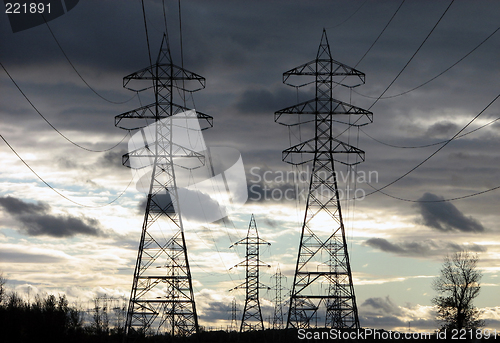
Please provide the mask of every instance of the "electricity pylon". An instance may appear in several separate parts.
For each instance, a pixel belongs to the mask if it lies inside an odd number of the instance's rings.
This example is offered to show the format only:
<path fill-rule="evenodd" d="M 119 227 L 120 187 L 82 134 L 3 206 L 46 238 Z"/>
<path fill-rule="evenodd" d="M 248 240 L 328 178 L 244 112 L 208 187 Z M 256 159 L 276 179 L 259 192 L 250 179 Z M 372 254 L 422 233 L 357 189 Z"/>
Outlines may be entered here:
<path fill-rule="evenodd" d="M 167 39 L 164 35 L 158 57 L 155 64 L 124 77 L 124 87 L 137 92 L 153 88 L 155 100 L 152 104 L 115 116 L 115 125 L 126 130 L 140 129 L 151 124 L 155 125 L 153 131 L 153 141 L 149 141 L 143 131 L 144 143 L 136 149 L 123 156 L 123 164 L 132 168 L 146 167 L 137 165 L 149 160 L 147 167 L 151 168 L 151 173 L 147 180 L 149 185 L 146 206 L 125 327 L 126 336 L 136 333 L 149 334 L 160 334 L 167 333 L 173 336 L 188 336 L 198 331 L 198 322 L 181 212 L 179 208 L 179 204 L 174 167 L 174 159 L 196 158 L 203 163 L 204 155 L 177 145 L 173 138 L 174 125 L 167 119 L 175 115 L 181 116 L 191 110 L 174 102 L 174 90 L 185 97 L 185 92 L 192 92 L 205 88 L 205 78 L 173 64 Z M 213 117 L 197 112 L 193 117 L 185 116 L 186 120 L 203 120 L 211 127 Z M 142 85 L 133 86 L 136 81 L 143 81 Z M 195 82 L 197 86 L 189 89 L 188 85 Z"/>
<path fill-rule="evenodd" d="M 269 245 L 271 244 L 259 238 L 259 236 L 253 213 L 252 214 L 248 230 L 247 237 L 231 245 L 230 248 L 235 245 L 242 244 L 246 245 L 246 256 L 245 260 L 234 266 L 245 266 L 246 272 L 246 277 L 245 282 L 232 289 L 245 288 L 246 292 L 246 296 L 241 325 L 240 332 L 247 331 L 264 330 L 264 328 L 259 297 L 259 289 L 270 289 L 259 282 L 259 267 L 264 266 L 271 267 L 259 260 L 259 247 L 264 244 Z"/>
<path fill-rule="evenodd" d="M 279 264 L 276 271 L 276 273 L 270 278 L 274 280 L 273 286 L 274 294 L 274 302 L 275 306 L 273 314 L 272 325 L 272 329 L 276 329 L 280 330 L 284 328 L 283 311 L 282 292 L 285 288 L 282 285 L 282 280 L 287 278 L 281 272 Z"/>
<path fill-rule="evenodd" d="M 237 313 L 240 312 L 240 311 L 237 306 L 236 298 L 233 298 L 231 305 L 231 320 L 230 331 L 236 331 L 237 327 L 237 321 L 238 323 L 237 316 L 238 318 Z"/>
<path fill-rule="evenodd" d="M 294 86 L 290 80 L 296 76 L 309 76 L 313 81 L 300 84 L 297 87 L 313 84 L 315 93 L 315 98 L 275 112 L 275 122 L 289 126 L 314 122 L 315 136 L 283 151 L 283 160 L 292 164 L 300 164 L 313 162 L 296 266 L 291 295 L 287 323 L 287 327 L 302 328 L 318 327 L 318 319 L 325 318 L 325 327 L 336 328 L 359 328 L 359 322 L 345 233 L 334 161 L 346 164 L 356 164 L 364 160 L 364 152 L 338 139 L 341 133 L 333 127 L 333 123 L 347 124 L 347 129 L 341 128 L 345 133 L 352 125 L 361 126 L 372 122 L 374 116 L 371 112 L 332 98 L 332 90 L 338 85 L 353 87 L 364 84 L 366 74 L 332 59 L 325 29 L 323 32 L 316 59 L 283 73 L 283 83 Z M 344 158 L 350 154 L 355 154 L 361 159 L 353 163 Z M 305 159 L 300 162 L 294 162 L 290 157 L 294 154 L 301 154 Z M 348 85 L 344 80 L 353 78 L 360 80 L 354 85 Z M 299 123 L 289 123 L 294 114 L 298 117 Z M 350 118 L 351 114 L 359 116 L 353 125 Z M 312 115 L 304 122 L 299 122 L 308 115 Z"/>

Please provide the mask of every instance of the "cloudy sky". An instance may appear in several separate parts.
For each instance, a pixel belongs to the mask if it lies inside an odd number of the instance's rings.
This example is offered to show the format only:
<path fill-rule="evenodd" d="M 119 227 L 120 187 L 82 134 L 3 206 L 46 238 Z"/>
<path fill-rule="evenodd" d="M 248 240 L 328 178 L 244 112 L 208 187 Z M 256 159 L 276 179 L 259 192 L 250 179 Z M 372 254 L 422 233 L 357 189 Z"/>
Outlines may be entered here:
<path fill-rule="evenodd" d="M 478 253 L 483 274 L 481 295 L 475 300 L 490 328 L 500 328 L 500 234 L 498 205 L 500 181 L 498 148 L 500 144 L 499 102 L 491 103 L 498 94 L 499 3 L 495 1 L 453 1 L 424 1 L 182 1 L 182 35 L 184 67 L 207 78 L 206 89 L 194 94 L 196 109 L 214 117 L 214 128 L 203 132 L 206 145 L 232 147 L 242 153 L 250 200 L 230 217 L 230 223 L 192 225 L 186 232 L 200 322 L 208 326 L 229 324 L 230 304 L 234 296 L 243 308 L 244 292 L 227 292 L 244 280 L 241 268 L 228 269 L 244 258 L 244 249 L 229 249 L 230 245 L 245 236 L 250 216 L 254 212 L 261 237 L 273 244 L 262 250 L 261 258 L 272 266 L 263 272 L 262 281 L 270 285 L 278 264 L 291 287 L 305 202 L 277 198 L 289 188 L 298 194 L 305 185 L 279 176 L 298 170 L 281 161 L 281 152 L 298 138 L 309 138 L 307 129 L 298 133 L 274 122 L 273 112 L 311 97 L 310 89 L 297 90 L 281 83 L 283 72 L 315 58 L 323 28 L 327 31 L 333 58 L 366 73 L 366 84 L 352 90 L 335 88 L 335 97 L 374 112 L 374 123 L 346 133 L 343 137 L 366 151 L 366 161 L 357 167 L 358 181 L 341 184 L 358 190 L 356 202 L 346 197 L 342 203 L 361 325 L 390 329 L 430 330 L 436 328 L 431 300 L 435 294 L 430 283 L 438 275 L 444 256 L 463 249 Z M 150 65 L 140 0 L 107 1 L 83 1 L 65 15 L 46 24 L 13 34 L 6 14 L 0 14 L 0 61 L 30 102 L 26 99 L 2 68 L 0 72 L 0 134 L 37 174 L 59 193 L 43 184 L 2 141 L 0 145 L 0 267 L 10 288 L 27 295 L 37 292 L 64 293 L 74 302 L 84 303 L 96 296 L 129 297 L 142 222 L 144 197 L 131 182 L 131 170 L 121 165 L 121 155 L 127 151 L 128 133 L 114 126 L 114 116 L 151 102 L 151 93 L 137 94 L 122 88 L 122 77 Z M 165 27 L 161 1 L 144 1 L 152 56 L 157 55 Z M 177 2 L 166 0 L 166 15 L 174 62 L 180 64 L 179 20 Z M 262 291 L 264 318 L 271 316 L 273 293 Z M 338 171 L 347 174 L 348 168 L 339 164 Z M 457 139 L 443 145 L 458 133 Z"/>

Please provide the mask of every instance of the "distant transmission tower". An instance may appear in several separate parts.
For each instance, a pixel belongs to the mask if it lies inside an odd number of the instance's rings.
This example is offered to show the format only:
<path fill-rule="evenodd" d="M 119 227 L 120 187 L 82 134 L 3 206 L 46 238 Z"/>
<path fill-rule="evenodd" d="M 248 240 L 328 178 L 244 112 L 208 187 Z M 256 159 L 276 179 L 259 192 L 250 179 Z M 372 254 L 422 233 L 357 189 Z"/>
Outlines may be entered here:
<path fill-rule="evenodd" d="M 238 323 L 237 325 L 238 320 L 237 317 L 237 313 L 241 311 L 241 310 L 238 309 L 237 306 L 236 298 L 233 298 L 231 305 L 231 320 L 230 331 L 236 331 Z"/>
<path fill-rule="evenodd" d="M 246 270 L 246 281 L 233 289 L 244 288 L 246 289 L 246 297 L 240 329 L 240 332 L 247 331 L 264 330 L 264 328 L 259 297 L 259 289 L 270 289 L 259 282 L 259 267 L 264 266 L 270 267 L 270 266 L 259 260 L 259 246 L 263 244 L 271 245 L 267 242 L 259 238 L 257 227 L 253 214 L 252 214 L 248 230 L 247 237 L 233 244 L 230 248 L 234 245 L 242 244 L 246 245 L 246 259 L 235 266 L 245 266 Z"/>
<path fill-rule="evenodd" d="M 283 74 L 283 82 L 293 86 L 291 78 L 297 76 L 307 76 L 312 80 L 298 84 L 297 87 L 313 85 L 315 93 L 315 98 L 275 112 L 275 121 L 286 126 L 309 123 L 314 124 L 315 136 L 283 151 L 283 160 L 293 164 L 300 164 L 312 161 L 311 175 L 294 279 L 291 294 L 287 323 L 287 327 L 306 328 L 318 326 L 318 320 L 325 319 L 325 327 L 338 328 L 359 328 L 359 322 L 342 214 L 334 160 L 346 164 L 356 164 L 364 160 L 364 151 L 341 141 L 337 138 L 352 125 L 360 126 L 372 122 L 373 114 L 368 111 L 334 99 L 332 95 L 332 89 L 338 85 L 354 87 L 364 83 L 365 75 L 361 72 L 332 59 L 325 29 L 321 41 L 315 60 L 291 69 Z M 362 160 L 351 163 L 340 157 L 355 153 Z M 357 85 L 349 86 L 343 81 L 352 77 L 359 79 Z M 295 162 L 290 158 L 296 153 L 306 157 L 303 161 Z M 334 122 L 347 125 L 347 129 L 341 127 L 341 132 L 333 127 Z M 358 119 L 351 124 L 350 115 L 359 115 Z M 309 115 L 313 116 L 300 123 L 300 120 Z M 290 124 L 290 117 L 296 122 Z"/>
<path fill-rule="evenodd" d="M 274 302 L 275 306 L 273 314 L 272 325 L 272 329 L 280 330 L 284 328 L 283 311 L 282 291 L 285 289 L 282 285 L 282 280 L 287 278 L 281 272 L 279 265 L 278 266 L 276 272 L 271 278 L 274 280 L 272 289 L 274 290 Z"/>
<path fill-rule="evenodd" d="M 187 151 L 178 147 L 172 139 L 173 126 L 171 121 L 162 120 L 176 115 L 180 116 L 191 109 L 174 103 L 174 93 L 178 92 L 185 100 L 185 92 L 192 92 L 204 88 L 206 79 L 173 64 L 167 39 L 164 35 L 156 64 L 124 77 L 124 88 L 139 92 L 153 87 L 155 102 L 132 111 L 118 115 L 115 119 L 115 126 L 128 130 L 139 129 L 151 123 L 156 126 L 151 135 L 155 137 L 149 142 L 143 130 L 144 143 L 135 150 L 123 156 L 123 164 L 133 168 L 134 161 L 150 161 L 148 167 L 152 168 L 152 172 L 146 179 L 148 192 L 145 212 L 125 327 L 126 336 L 136 333 L 151 334 L 160 334 L 167 333 L 171 335 L 188 336 L 198 331 L 198 323 L 182 218 L 179 208 L 179 203 L 174 170 L 174 160 L 191 157 L 202 159 L 199 153 Z M 198 112 L 193 118 L 186 116 L 186 121 L 202 119 L 208 121 L 208 126 L 212 126 L 212 117 Z M 193 81 L 197 86 L 189 90 L 187 86 Z M 139 85 L 133 85 L 137 81 L 148 81 Z"/>

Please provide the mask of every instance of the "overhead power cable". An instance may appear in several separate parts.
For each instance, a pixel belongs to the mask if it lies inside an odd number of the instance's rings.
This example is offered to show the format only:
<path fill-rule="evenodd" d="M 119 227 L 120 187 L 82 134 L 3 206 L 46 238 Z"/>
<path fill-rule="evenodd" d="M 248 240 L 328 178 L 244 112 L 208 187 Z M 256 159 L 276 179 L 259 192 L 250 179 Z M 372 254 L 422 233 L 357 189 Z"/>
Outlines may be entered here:
<path fill-rule="evenodd" d="M 443 18 L 455 0 L 452 0 L 428 34 L 417 49 L 410 58 L 405 65 L 399 72 L 396 76 L 375 101 L 370 106 L 367 110 L 370 110 L 383 96 L 399 77 L 410 63 L 434 31 L 437 26 Z M 377 38 L 375 42 L 376 42 L 392 20 L 401 7 L 405 0 L 402 1 L 402 2 L 393 15 L 387 24 Z M 336 136 L 338 137 L 340 136 L 350 129 L 350 126 Z M 362 119 L 362 116 L 355 121 L 352 125 L 355 125 L 358 121 Z M 369 51 L 372 48 L 374 44 L 367 50 Z M 366 52 L 362 58 L 362 59 L 366 56 Z M 358 62 L 356 66 L 360 63 Z"/>
<path fill-rule="evenodd" d="M 373 47 L 374 46 L 390 24 L 406 0 L 402 0 L 402 1 L 387 23 L 386 24 L 375 40 L 368 49 L 363 55 L 359 61 L 355 64 L 354 68 L 356 68 L 366 56 Z M 341 84 L 348 76 L 344 76 L 344 78 L 335 85 L 334 88 L 335 88 Z"/>
<path fill-rule="evenodd" d="M 0 133 L 0 137 L 11 150 L 26 167 L 41 181 L 53 191 L 60 196 L 74 204 L 82 207 L 91 208 L 101 208 L 109 205 L 113 203 L 123 196 L 123 195 L 131 184 L 133 180 L 133 177 L 127 186 L 116 198 L 109 202 L 105 204 L 96 206 L 91 206 L 79 203 L 75 201 L 61 193 L 51 185 L 47 182 L 38 174 L 36 172 L 16 151 Z"/>
<path fill-rule="evenodd" d="M 378 192 L 379 192 L 391 198 L 402 201 L 406 202 L 419 203 L 428 203 L 445 202 L 449 202 L 453 201 L 460 200 L 477 196 L 493 191 L 500 189 L 500 185 L 486 190 L 463 196 L 445 199 L 431 200 L 419 200 L 407 199 L 391 195 L 385 192 L 376 189 L 374 186 L 367 182 L 368 185 Z M 375 193 L 375 192 L 371 193 L 366 195 L 369 195 Z"/>
<path fill-rule="evenodd" d="M 182 23 L 181 4 L 181 0 L 178 0 L 178 5 L 179 25 L 179 29 L 180 47 L 181 67 L 183 69 L 184 69 L 184 65 L 183 46 L 183 42 Z M 184 89 L 185 89 L 184 83 L 184 79 L 182 80 L 183 90 L 181 96 L 183 100 L 183 105 L 186 106 L 186 97 Z"/>
<path fill-rule="evenodd" d="M 404 174 L 388 184 L 380 188 L 376 189 L 372 192 L 365 195 L 368 196 L 376 193 L 390 186 L 399 181 L 417 169 L 429 160 L 455 139 L 471 124 L 491 106 L 500 96 L 499 93 L 491 102 L 472 119 L 461 129 L 451 138 L 447 141 L 440 147 L 421 162 Z"/>
<path fill-rule="evenodd" d="M 92 92 L 102 99 L 110 103 L 117 104 L 123 104 L 128 102 L 132 100 L 135 96 L 135 95 L 130 98 L 127 100 L 119 102 L 108 99 L 100 94 L 87 82 L 76 68 L 66 53 L 59 41 L 56 37 L 50 26 L 43 15 L 42 13 L 42 16 L 49 31 L 59 48 L 66 59 L 72 68 L 79 77 Z"/>
<path fill-rule="evenodd" d="M 167 40 L 167 47 L 168 51 L 170 51 L 170 47 L 169 46 L 170 42 L 168 32 L 167 18 L 166 11 L 165 0 L 162 0 L 163 16 L 164 19 L 165 33 Z"/>
<path fill-rule="evenodd" d="M 496 190 L 500 188 L 500 186 L 495 187 L 482 191 L 459 197 L 429 201 L 425 201 L 406 199 L 390 195 L 382 191 L 384 189 L 390 186 L 408 175 L 426 162 L 441 150 L 454 139 L 467 135 L 495 122 L 500 119 L 500 117 L 476 129 L 462 135 L 459 134 L 464 130 L 498 99 L 499 94 L 475 117 L 470 122 L 454 135 L 451 139 L 423 146 L 411 147 L 406 147 L 392 146 L 399 148 L 415 148 L 431 146 L 443 144 L 440 148 L 416 166 L 409 171 L 392 182 L 383 187 L 378 189 L 369 184 L 374 190 L 374 191 L 366 195 L 367 196 L 377 193 L 381 193 L 387 196 L 398 200 L 410 202 L 441 202 L 458 200 L 472 197 L 487 193 Z M 370 106 L 369 110 L 381 99 L 386 97 L 382 97 L 406 68 L 433 32 L 448 10 L 455 0 L 452 0 L 444 12 L 421 44 L 403 68 L 379 97 L 372 97 L 377 100 Z M 419 88 L 431 82 L 448 71 L 470 55 L 495 34 L 500 28 L 498 28 L 494 31 L 473 49 L 459 60 L 439 74 L 422 84 L 399 95 L 402 95 Z M 360 63 L 375 44 L 388 26 L 405 1 L 403 0 L 389 21 L 371 46 L 358 62 L 356 66 Z M 383 144 L 390 146 L 391 145 L 377 140 L 367 134 L 362 129 L 361 131 L 371 138 Z M 398 96 L 397 94 L 386 98 Z M 341 136 L 347 129 L 340 134 Z M 353 200 L 357 199 L 356 196 Z M 357 92 L 355 93 L 363 95 Z"/>
<path fill-rule="evenodd" d="M 360 128 L 360 132 L 361 131 L 367 136 L 373 140 L 381 144 L 391 147 L 395 148 L 408 149 L 413 149 L 429 147 L 438 145 L 443 144 L 449 141 L 450 140 L 444 140 L 439 142 L 428 144 L 416 146 L 399 146 L 386 143 L 375 138 L 370 135 Z M 500 120 L 500 117 L 499 117 L 477 128 L 466 133 L 460 135 L 455 138 L 460 138 L 475 132 Z"/>
<path fill-rule="evenodd" d="M 366 56 L 373 47 L 378 41 L 379 39 L 385 31 L 392 21 L 396 15 L 399 11 L 402 6 L 405 2 L 405 0 L 403 0 L 395 11 L 390 19 L 379 34 L 375 40 L 372 44 L 364 54 L 354 67 L 355 68 L 357 67 Z"/>
<path fill-rule="evenodd" d="M 336 25 L 331 27 L 327 27 L 326 29 L 332 29 L 338 27 L 342 25 L 352 18 L 367 2 L 369 0 L 365 0 L 354 12 L 343 21 L 340 23 Z"/>
<path fill-rule="evenodd" d="M 152 63 L 152 61 L 151 52 L 149 39 L 147 22 L 145 8 L 144 4 L 144 0 L 141 0 L 143 14 L 143 18 L 145 27 L 145 32 L 147 44 L 150 66 L 154 65 Z"/>
<path fill-rule="evenodd" d="M 367 110 L 370 110 L 384 95 L 388 90 L 395 82 L 411 62 L 434 31 L 443 18 L 446 14 L 451 6 L 454 2 L 454 0 L 452 0 L 446 9 L 428 34 L 414 53 L 405 65 L 391 82 L 381 94 L 375 101 Z"/>
<path fill-rule="evenodd" d="M 107 149 L 101 150 L 96 150 L 87 148 L 78 144 L 70 139 L 57 129 L 37 108 L 30 100 L 13 78 L 2 63 L 0 61 L 0 65 L 3 69 L 12 82 L 23 96 L 26 100 L 32 107 L 50 127 L 56 131 L 56 132 L 70 143 L 74 145 L 83 150 L 91 152 L 104 152 L 109 151 L 113 149 L 119 145 L 127 137 L 128 133 L 117 143 L 111 147 Z"/>
<path fill-rule="evenodd" d="M 385 99 L 394 98 L 411 92 L 424 86 L 433 81 L 444 74 L 457 65 L 474 52 L 495 34 L 500 30 L 500 27 L 496 29 L 475 47 L 461 58 L 450 66 L 435 76 L 423 83 L 415 87 L 401 93 L 383 97 L 380 97 L 380 99 Z M 370 96 L 362 94 L 357 91 L 353 89 L 354 92 L 359 95 L 364 97 L 373 99 L 377 99 L 377 97 Z"/>

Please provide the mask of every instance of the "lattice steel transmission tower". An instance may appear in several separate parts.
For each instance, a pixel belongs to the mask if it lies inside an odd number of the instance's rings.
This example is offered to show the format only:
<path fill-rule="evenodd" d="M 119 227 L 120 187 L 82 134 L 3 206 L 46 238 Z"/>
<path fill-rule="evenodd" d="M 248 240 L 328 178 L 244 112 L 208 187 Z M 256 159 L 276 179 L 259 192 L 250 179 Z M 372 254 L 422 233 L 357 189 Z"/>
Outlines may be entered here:
<path fill-rule="evenodd" d="M 238 321 L 237 316 L 238 318 L 237 313 L 241 311 L 241 310 L 238 309 L 236 299 L 234 297 L 231 303 L 231 320 L 230 331 L 236 331 L 237 329 L 238 324 L 237 323 Z"/>
<path fill-rule="evenodd" d="M 264 328 L 259 297 L 259 289 L 270 289 L 259 281 L 259 267 L 263 266 L 270 267 L 259 259 L 259 249 L 260 245 L 271 245 L 259 237 L 254 215 L 252 214 L 249 225 L 247 237 L 231 245 L 230 248 L 235 245 L 242 244 L 246 245 L 246 259 L 235 266 L 245 266 L 246 272 L 246 281 L 233 289 L 245 288 L 246 292 L 246 296 L 241 325 L 240 332 L 247 331 L 264 330 Z"/>
<path fill-rule="evenodd" d="M 325 327 L 338 328 L 359 328 L 359 322 L 345 233 L 334 161 L 346 164 L 356 164 L 364 160 L 363 151 L 342 141 L 337 138 L 352 125 L 361 126 L 372 122 L 374 116 L 371 112 L 333 98 L 333 89 L 337 86 L 353 87 L 364 84 L 365 76 L 362 72 L 336 61 L 332 57 L 325 29 L 323 32 L 316 59 L 283 73 L 283 82 L 294 87 L 314 86 L 315 98 L 275 112 L 275 121 L 286 126 L 306 124 L 313 125 L 315 136 L 283 151 L 283 160 L 293 164 L 301 164 L 312 162 L 309 187 L 291 296 L 287 322 L 287 327 L 302 328 L 319 327 L 318 320 L 324 321 Z M 307 76 L 312 79 L 297 85 L 290 80 L 296 76 Z M 361 159 L 351 163 L 347 157 L 351 154 L 355 154 Z M 299 162 L 291 160 L 294 154 L 300 154 L 304 160 Z M 356 84 L 350 85 L 344 80 L 357 79 Z M 343 124 L 347 127 L 334 128 L 334 123 Z M 351 121 L 352 114 L 358 116 L 357 120 Z"/>
<path fill-rule="evenodd" d="M 134 150 L 123 156 L 123 164 L 132 168 L 151 168 L 150 174 L 146 174 L 145 180 L 147 192 L 147 199 L 145 212 L 125 327 L 126 335 L 137 333 L 149 334 L 164 333 L 181 336 L 188 336 L 198 331 L 198 323 L 182 217 L 179 204 L 174 166 L 179 160 L 197 158 L 200 163 L 204 163 L 204 155 L 176 144 L 173 138 L 174 125 L 170 119 L 173 115 L 190 120 L 202 120 L 207 128 L 212 126 L 212 117 L 199 112 L 192 116 L 187 115 L 191 109 L 174 103 L 174 93 L 178 92 L 185 100 L 185 92 L 192 92 L 205 88 L 205 78 L 173 64 L 166 35 L 164 35 L 159 53 L 155 64 L 124 77 L 124 87 L 134 91 L 141 91 L 152 88 L 154 92 L 155 102 L 115 117 L 115 126 L 128 130 L 140 129 L 144 142 Z M 147 124 L 149 131 L 143 129 Z"/>
<path fill-rule="evenodd" d="M 271 278 L 274 282 L 273 283 L 274 298 L 273 300 L 275 305 L 273 314 L 272 325 L 272 329 L 282 330 L 284 327 L 283 310 L 282 291 L 286 289 L 282 285 L 282 280 L 287 278 L 281 272 L 279 264 L 275 273 Z"/>

